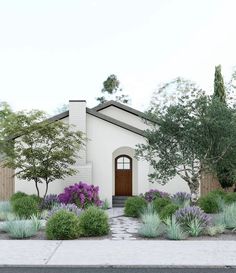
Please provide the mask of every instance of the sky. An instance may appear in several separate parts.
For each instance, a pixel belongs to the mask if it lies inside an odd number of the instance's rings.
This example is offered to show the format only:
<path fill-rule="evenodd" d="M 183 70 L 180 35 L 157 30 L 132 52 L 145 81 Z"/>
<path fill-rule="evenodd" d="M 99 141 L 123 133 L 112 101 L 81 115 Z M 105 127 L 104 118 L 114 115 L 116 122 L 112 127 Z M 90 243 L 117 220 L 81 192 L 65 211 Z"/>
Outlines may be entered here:
<path fill-rule="evenodd" d="M 111 74 L 116 74 L 121 83 L 121 88 L 132 98 L 131 106 L 140 110 L 145 110 L 149 105 L 152 94 L 158 87 L 160 83 L 167 82 L 178 76 L 194 81 L 201 87 L 211 94 L 213 88 L 214 70 L 215 65 L 221 64 L 225 81 L 230 78 L 233 68 L 236 64 L 236 18 L 235 14 L 236 6 L 236 0 L 19 0 L 0 0 L 0 101 L 7 101 L 14 110 L 31 109 L 39 109 L 52 113 L 63 104 L 67 104 L 70 99 L 86 99 L 89 108 L 97 104 L 95 97 L 99 96 L 103 81 Z"/>

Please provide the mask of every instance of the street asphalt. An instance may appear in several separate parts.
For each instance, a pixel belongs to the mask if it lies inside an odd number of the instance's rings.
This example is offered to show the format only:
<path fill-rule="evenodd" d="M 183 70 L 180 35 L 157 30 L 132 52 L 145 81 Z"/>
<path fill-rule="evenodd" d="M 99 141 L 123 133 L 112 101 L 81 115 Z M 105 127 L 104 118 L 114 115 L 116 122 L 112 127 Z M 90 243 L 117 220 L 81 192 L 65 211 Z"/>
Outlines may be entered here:
<path fill-rule="evenodd" d="M 175 267 L 169 268 L 132 268 L 124 267 L 120 268 L 106 267 L 108 268 L 100 267 L 99 268 L 93 267 L 55 267 L 0 267 L 0 273 L 236 273 L 236 268 L 194 268 L 188 267 L 190 268 L 173 268 Z"/>

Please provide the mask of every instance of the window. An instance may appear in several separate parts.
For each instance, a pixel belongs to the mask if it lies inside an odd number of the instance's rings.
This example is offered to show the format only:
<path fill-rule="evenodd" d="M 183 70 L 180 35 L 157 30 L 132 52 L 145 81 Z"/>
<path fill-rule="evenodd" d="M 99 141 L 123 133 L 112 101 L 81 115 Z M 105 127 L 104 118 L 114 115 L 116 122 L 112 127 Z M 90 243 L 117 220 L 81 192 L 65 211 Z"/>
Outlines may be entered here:
<path fill-rule="evenodd" d="M 122 156 L 118 158 L 117 161 L 117 169 L 120 170 L 127 170 L 131 169 L 131 159 L 125 156 Z"/>

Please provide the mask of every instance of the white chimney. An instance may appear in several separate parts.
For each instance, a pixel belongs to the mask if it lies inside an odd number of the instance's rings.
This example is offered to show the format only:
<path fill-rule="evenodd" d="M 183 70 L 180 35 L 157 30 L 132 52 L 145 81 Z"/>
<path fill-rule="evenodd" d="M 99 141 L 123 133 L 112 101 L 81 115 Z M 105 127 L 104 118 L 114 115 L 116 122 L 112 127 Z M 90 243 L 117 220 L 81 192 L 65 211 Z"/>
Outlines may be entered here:
<path fill-rule="evenodd" d="M 76 126 L 73 128 L 82 132 L 85 134 L 86 137 L 86 100 L 69 100 L 69 124 Z M 84 147 L 79 153 L 79 157 L 78 161 L 77 161 L 79 165 L 85 165 L 86 163 L 86 147 Z"/>

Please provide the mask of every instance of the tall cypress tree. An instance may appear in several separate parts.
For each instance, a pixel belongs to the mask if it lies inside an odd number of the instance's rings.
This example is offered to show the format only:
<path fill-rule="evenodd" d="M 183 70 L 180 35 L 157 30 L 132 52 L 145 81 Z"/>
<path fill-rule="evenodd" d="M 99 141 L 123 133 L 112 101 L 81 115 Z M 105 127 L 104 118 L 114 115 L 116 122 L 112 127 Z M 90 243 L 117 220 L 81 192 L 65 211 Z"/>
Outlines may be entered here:
<path fill-rule="evenodd" d="M 215 71 L 214 84 L 214 92 L 213 96 L 220 99 L 222 102 L 226 103 L 226 95 L 224 82 L 223 77 L 221 73 L 221 65 L 219 65 L 215 67 Z"/>

